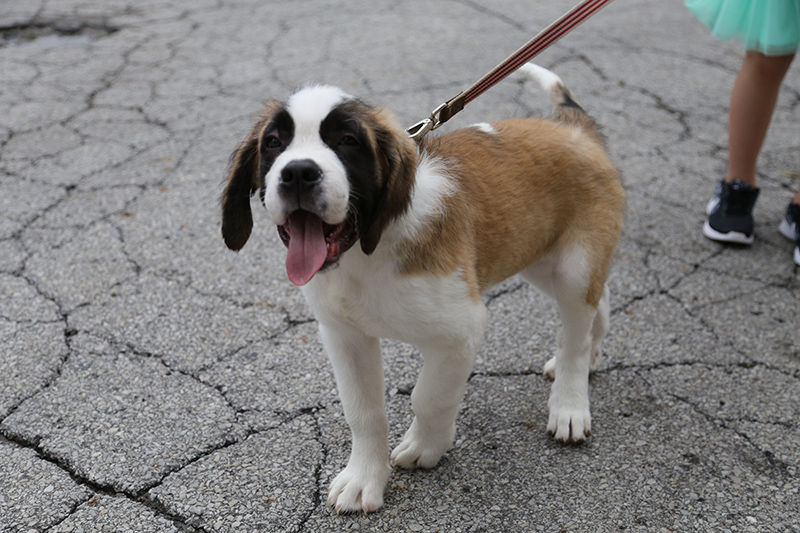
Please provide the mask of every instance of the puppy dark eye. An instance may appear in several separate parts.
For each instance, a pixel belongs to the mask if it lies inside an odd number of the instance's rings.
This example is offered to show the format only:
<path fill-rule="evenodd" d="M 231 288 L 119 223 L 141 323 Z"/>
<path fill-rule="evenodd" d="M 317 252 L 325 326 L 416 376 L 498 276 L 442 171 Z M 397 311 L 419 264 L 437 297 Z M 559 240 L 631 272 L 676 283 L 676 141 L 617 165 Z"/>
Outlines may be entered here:
<path fill-rule="evenodd" d="M 358 146 L 359 142 L 355 136 L 351 134 L 345 134 L 341 139 L 339 144 L 342 146 Z"/>
<path fill-rule="evenodd" d="M 264 145 L 266 148 L 270 149 L 281 148 L 282 144 L 279 138 L 272 135 L 265 138 Z"/>

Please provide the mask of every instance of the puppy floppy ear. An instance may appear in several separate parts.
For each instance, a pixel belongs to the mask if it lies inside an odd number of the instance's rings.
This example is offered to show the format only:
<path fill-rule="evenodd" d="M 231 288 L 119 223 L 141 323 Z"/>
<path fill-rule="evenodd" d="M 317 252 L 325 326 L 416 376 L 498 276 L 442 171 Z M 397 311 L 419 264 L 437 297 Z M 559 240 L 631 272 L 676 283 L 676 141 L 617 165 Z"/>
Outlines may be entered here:
<path fill-rule="evenodd" d="M 265 112 L 255 123 L 248 135 L 231 157 L 231 164 L 227 183 L 221 200 L 222 210 L 222 234 L 225 242 L 229 249 L 236 251 L 240 250 L 246 243 L 252 231 L 253 222 L 250 199 L 261 186 L 259 142 L 260 135 L 269 119 L 269 115 Z"/>
<path fill-rule="evenodd" d="M 416 168 L 417 149 L 415 143 L 395 121 L 390 112 L 384 109 L 375 109 L 372 116 L 375 135 L 375 143 L 380 183 L 378 197 L 371 214 L 363 218 L 360 225 L 360 243 L 363 252 L 368 255 L 374 252 L 384 231 L 389 223 L 405 213 L 409 206 Z"/>

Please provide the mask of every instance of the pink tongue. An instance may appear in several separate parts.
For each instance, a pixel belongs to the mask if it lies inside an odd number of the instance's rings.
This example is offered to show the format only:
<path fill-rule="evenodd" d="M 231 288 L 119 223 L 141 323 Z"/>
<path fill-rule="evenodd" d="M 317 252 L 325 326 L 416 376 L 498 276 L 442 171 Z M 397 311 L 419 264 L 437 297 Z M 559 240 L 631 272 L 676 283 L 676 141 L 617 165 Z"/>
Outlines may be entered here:
<path fill-rule="evenodd" d="M 288 221 L 290 238 L 288 246 L 288 253 L 286 261 L 287 274 L 291 282 L 299 286 L 306 285 L 323 265 L 327 256 L 327 248 L 323 231 L 323 222 L 317 215 L 303 211 L 298 211 L 291 214 Z"/>

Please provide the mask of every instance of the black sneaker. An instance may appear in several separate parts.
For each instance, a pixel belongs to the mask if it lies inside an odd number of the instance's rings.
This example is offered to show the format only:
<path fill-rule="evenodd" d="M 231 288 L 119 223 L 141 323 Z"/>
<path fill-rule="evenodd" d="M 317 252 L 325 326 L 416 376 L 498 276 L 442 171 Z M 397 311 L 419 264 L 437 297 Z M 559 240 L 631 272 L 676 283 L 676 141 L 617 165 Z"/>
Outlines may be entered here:
<path fill-rule="evenodd" d="M 712 198 L 709 202 L 706 211 L 708 217 L 703 228 L 703 234 L 710 239 L 718 241 L 742 244 L 753 244 L 754 224 L 752 214 L 753 209 L 759 194 L 759 189 L 739 180 L 735 180 L 729 183 L 721 182 L 717 187 Z"/>
<path fill-rule="evenodd" d="M 791 202 L 787 208 L 785 216 L 779 227 L 779 231 L 786 237 L 794 241 L 795 244 L 793 256 L 794 262 L 798 265 L 800 265 L 800 206 Z"/>

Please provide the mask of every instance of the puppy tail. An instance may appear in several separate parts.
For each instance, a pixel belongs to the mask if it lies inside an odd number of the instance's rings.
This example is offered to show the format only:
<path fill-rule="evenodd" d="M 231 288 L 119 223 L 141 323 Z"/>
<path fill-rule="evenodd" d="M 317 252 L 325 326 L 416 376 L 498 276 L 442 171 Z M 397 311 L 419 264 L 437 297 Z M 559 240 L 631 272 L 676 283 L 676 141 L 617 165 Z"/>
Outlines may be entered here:
<path fill-rule="evenodd" d="M 532 80 L 537 82 L 548 95 L 554 107 L 555 119 L 564 123 L 580 127 L 604 144 L 604 141 L 597 125 L 586 113 L 582 107 L 577 103 L 561 78 L 551 71 L 532 63 L 528 63 L 519 67 L 519 71 Z"/>

